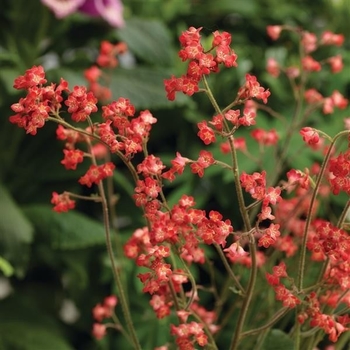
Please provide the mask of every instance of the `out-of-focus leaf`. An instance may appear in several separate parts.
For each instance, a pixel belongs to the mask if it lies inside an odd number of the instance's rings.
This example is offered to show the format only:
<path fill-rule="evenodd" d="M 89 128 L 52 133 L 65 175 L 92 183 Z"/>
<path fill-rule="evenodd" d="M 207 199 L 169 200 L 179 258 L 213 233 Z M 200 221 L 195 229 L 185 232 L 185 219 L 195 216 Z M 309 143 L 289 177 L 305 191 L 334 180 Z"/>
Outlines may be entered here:
<path fill-rule="evenodd" d="M 122 172 L 116 171 L 115 171 L 113 175 L 113 178 L 116 184 L 125 190 L 125 193 L 126 191 L 131 198 L 134 193 L 134 188 L 130 180 Z"/>
<path fill-rule="evenodd" d="M 0 302 L 0 349 L 22 350 L 72 350 L 72 348 L 65 340 L 62 335 L 63 334 L 60 325 L 52 314 L 46 310 L 46 298 L 50 298 L 50 291 L 41 287 L 39 293 L 31 294 L 28 290 L 16 292 L 9 297 Z"/>
<path fill-rule="evenodd" d="M 33 233 L 33 228 L 31 224 L 22 212 L 6 189 L 0 183 L 0 211 L 1 215 L 0 224 L 1 241 L 0 245 L 6 246 L 18 243 L 29 243 L 32 241 Z"/>
<path fill-rule="evenodd" d="M 1 334 L 0 338 L 1 340 L 0 344 L 6 349 L 21 350 L 37 350 L 41 349 L 60 350 L 71 350 L 73 349 L 62 337 L 52 330 L 44 328 L 44 325 L 35 325 L 35 324 L 18 321 L 19 322 L 6 322 L 0 323 L 0 328 Z"/>
<path fill-rule="evenodd" d="M 33 227 L 21 210 L 17 205 L 7 190 L 0 183 L 0 249 L 2 256 L 8 260 L 13 266 L 17 275 L 18 276 L 22 276 L 25 268 L 27 264 L 27 260 L 29 251 L 29 245 L 32 241 L 33 237 Z M 9 273 L 11 271 L 7 269 Z"/>
<path fill-rule="evenodd" d="M 79 71 L 67 68 L 63 68 L 59 67 L 61 68 L 54 69 L 47 72 L 47 78 L 49 82 L 54 82 L 59 83 L 60 79 L 60 78 L 64 78 L 68 83 L 69 84 L 69 88 L 72 89 L 75 85 L 82 86 L 86 86 L 88 82 L 84 79 L 83 70 Z"/>
<path fill-rule="evenodd" d="M 118 30 L 119 38 L 127 44 L 129 49 L 137 56 L 143 60 L 153 65 L 170 66 L 174 56 L 171 44 L 171 39 L 167 27 L 161 22 L 157 20 L 149 20 L 138 18 L 133 18 L 125 22 L 126 26 Z"/>
<path fill-rule="evenodd" d="M 135 105 L 138 109 L 172 108 L 176 105 L 183 105 L 189 101 L 188 97 L 179 92 L 177 95 L 175 101 L 171 102 L 167 100 L 164 85 L 164 79 L 169 79 L 171 74 L 169 72 L 155 68 L 145 67 L 139 67 L 131 69 L 116 69 L 113 75 L 113 79 L 111 88 L 114 98 L 124 97 L 130 99 L 131 103 Z"/>
<path fill-rule="evenodd" d="M 38 233 L 47 239 L 54 249 L 79 249 L 97 245 L 105 244 L 104 228 L 102 224 L 84 215 L 77 212 L 57 213 L 53 211 L 51 207 L 43 205 L 33 205 L 25 208 L 24 211 L 27 216 L 33 223 Z"/>
<path fill-rule="evenodd" d="M 2 271 L 5 276 L 8 277 L 12 276 L 14 272 L 14 269 L 10 263 L 6 260 L 1 257 L 0 258 L 0 271 Z"/>
<path fill-rule="evenodd" d="M 7 93 L 11 95 L 16 94 L 19 92 L 17 90 L 13 88 L 14 79 L 19 75 L 19 72 L 15 69 L 5 68 L 7 69 L 1 69 L 0 72 L 0 80 L 3 84 L 5 88 Z M 5 55 L 4 53 L 0 53 L 0 62 L 5 57 L 1 57 Z"/>
<path fill-rule="evenodd" d="M 286 350 L 290 350 L 294 349 L 294 343 L 293 341 L 287 334 L 280 330 L 276 329 L 272 329 L 267 336 L 264 342 L 263 346 L 263 350 L 278 350 L 282 349 Z"/>

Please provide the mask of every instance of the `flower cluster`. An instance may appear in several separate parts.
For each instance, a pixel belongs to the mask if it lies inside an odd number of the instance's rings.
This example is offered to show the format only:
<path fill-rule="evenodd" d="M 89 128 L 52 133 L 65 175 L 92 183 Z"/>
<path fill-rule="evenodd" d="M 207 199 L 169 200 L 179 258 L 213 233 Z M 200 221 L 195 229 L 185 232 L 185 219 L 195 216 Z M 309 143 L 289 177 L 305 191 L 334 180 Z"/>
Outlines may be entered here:
<path fill-rule="evenodd" d="M 117 57 L 122 54 L 126 52 L 127 48 L 126 44 L 122 42 L 115 44 L 113 44 L 107 41 L 102 41 L 100 48 L 99 56 L 97 57 L 96 64 L 85 70 L 84 75 L 85 78 L 88 82 L 88 89 L 93 92 L 97 99 L 102 102 L 111 100 L 112 94 L 111 90 L 107 87 L 110 82 L 109 75 L 101 69 L 108 68 L 112 69 L 118 66 L 119 61 Z"/>
<path fill-rule="evenodd" d="M 350 195 L 350 150 L 348 150 L 343 153 L 340 153 L 337 157 L 330 159 L 329 170 L 330 174 L 329 177 L 329 181 L 331 185 L 334 194 L 338 194 L 342 191 Z"/>
<path fill-rule="evenodd" d="M 237 304 L 242 310 L 236 319 L 237 325 L 231 348 L 237 348 L 250 303 L 259 292 L 256 280 L 259 268 L 264 267 L 267 284 L 272 287 L 266 293 L 274 294 L 287 310 L 296 308 L 299 322 L 307 329 L 305 321 L 309 319 L 309 326 L 323 329 L 331 341 L 336 341 L 341 333 L 348 330 L 349 316 L 334 312 L 340 304 L 350 305 L 349 287 L 350 240 L 344 224 L 346 215 L 345 210 L 336 225 L 318 216 L 322 200 L 331 194 L 350 193 L 350 152 L 335 150 L 337 140 L 345 135 L 349 139 L 349 130 L 338 133 L 334 138 L 303 124 L 316 108 L 322 109 L 324 114 L 332 113 L 335 108 L 345 109 L 349 101 L 336 90 L 328 97 L 323 97 L 315 88 L 306 89 L 307 76 L 323 69 L 323 64 L 328 64 L 332 73 L 340 72 L 343 66 L 341 56 L 334 56 L 319 62 L 311 54 L 322 45 L 342 45 L 342 35 L 324 32 L 319 39 L 315 34 L 285 26 L 271 26 L 266 29 L 271 39 L 277 40 L 284 29 L 298 34 L 302 47 L 299 65 L 285 68 L 272 58 L 268 58 L 267 71 L 276 78 L 283 72 L 290 80 L 297 103 L 307 102 L 305 114 L 300 117 L 299 108 L 285 136 L 283 131 L 269 130 L 259 127 L 259 109 L 274 117 L 285 118 L 266 106 L 271 91 L 261 86 L 256 77 L 247 73 L 232 102 L 223 108 L 217 105 L 205 76 L 217 73 L 222 66 L 229 68 L 237 66 L 237 56 L 231 47 L 230 33 L 215 31 L 208 51 L 201 44 L 201 28 L 191 27 L 180 36 L 181 47 L 179 57 L 188 63 L 187 72 L 179 78 L 173 76 L 164 82 L 168 100 L 174 100 L 178 91 L 190 96 L 201 90 L 208 95 L 214 110 L 212 116 L 197 123 L 199 139 L 211 149 L 201 149 L 194 159 L 184 157 L 177 151 L 168 168 L 159 156 L 149 153 L 148 146 L 152 127 L 157 121 L 149 110 L 137 112 L 131 101 L 122 97 L 101 107 L 101 122 L 93 122 L 91 116 L 98 110 L 96 93 L 100 100 L 112 96 L 98 84 L 105 68 L 115 68 L 117 64 L 116 54 L 123 52 L 125 45 L 103 42 L 97 64 L 85 72 L 91 91 L 80 85 L 70 90 L 65 80 L 48 86 L 43 68 L 34 66 L 15 80 L 14 88 L 26 91 L 27 95 L 11 107 L 16 114 L 10 117 L 10 121 L 34 135 L 50 119 L 59 124 L 56 135 L 64 144 L 62 165 L 68 170 L 76 170 L 79 164 L 91 160 L 90 167 L 77 181 L 88 188 L 97 185 L 98 195 L 86 198 L 101 202 L 106 226 L 109 220 L 103 181 L 113 175 L 116 165 L 105 156 L 107 152 L 121 161 L 129 170 L 134 181 L 133 201 L 142 211 L 146 223 L 144 227 L 136 229 L 123 246 L 124 254 L 127 258 L 134 260 L 140 271 L 137 276 L 142 286 L 142 292 L 149 294 L 149 303 L 158 319 L 176 316 L 179 324 L 171 324 L 170 333 L 174 336 L 178 349 L 185 350 L 214 345 L 213 334 L 223 327 L 216 321 L 230 318 L 222 312 L 233 290 L 237 295 Z M 182 193 L 180 199 L 168 202 L 165 183 L 176 179 L 184 173 L 186 166 L 201 179 L 209 167 L 219 167 L 228 171 L 233 178 L 237 206 L 233 210 L 232 218 L 226 219 L 214 202 L 214 208 L 198 209 L 194 196 Z M 290 144 L 294 133 L 299 133 L 311 149 L 322 149 L 324 158 L 323 164 L 316 163 L 303 171 L 290 167 Z M 96 339 L 104 338 L 108 326 L 124 330 L 113 312 L 118 300 L 111 295 L 93 309 L 94 324 L 92 333 Z M 268 173 L 258 158 L 249 153 L 246 139 L 243 135 L 250 135 L 253 144 L 258 144 L 261 155 L 275 147 L 276 160 L 275 174 Z M 74 198 L 85 197 L 66 192 L 59 194 L 54 191 L 51 201 L 56 212 L 63 212 L 75 208 Z M 314 287 L 303 288 L 306 260 L 320 264 L 320 276 Z M 226 269 L 229 280 L 225 285 L 222 294 L 217 287 L 219 280 L 211 270 L 217 262 Z M 195 268 L 204 273 L 209 270 L 211 283 L 210 288 L 196 281 L 191 269 Z M 254 163 L 248 172 L 240 169 L 236 150 L 242 151 Z M 288 258 L 295 258 L 299 252 L 299 270 L 296 279 L 287 273 Z M 116 265 L 107 227 L 106 231 L 108 250 L 112 266 Z M 213 308 L 205 309 L 203 293 L 209 293 Z M 220 148 L 223 154 L 218 157 L 213 148 L 219 138 L 223 141 Z M 74 125 L 61 117 L 63 107 L 67 110 Z M 126 311 L 128 332 L 132 333 L 132 323 Z M 123 311 L 127 310 L 128 304 L 121 296 Z M 239 268 L 243 278 L 237 278 L 234 271 Z M 109 318 L 115 323 L 101 323 Z M 238 223 L 233 230 L 231 219 Z M 103 150 L 95 148 L 98 142 Z M 99 156 L 105 160 L 101 164 Z M 284 146 L 280 141 L 284 137 Z"/>
<path fill-rule="evenodd" d="M 276 300 L 282 301 L 283 306 L 290 308 L 294 308 L 301 303 L 300 299 L 290 290 L 285 287 L 280 281 L 281 278 L 288 278 L 288 275 L 286 271 L 286 266 L 284 262 L 282 262 L 278 265 L 273 267 L 273 274 L 266 273 L 266 278 L 268 282 L 274 289 L 276 296 Z"/>
<path fill-rule="evenodd" d="M 99 303 L 93 308 L 92 312 L 94 320 L 98 322 L 93 324 L 93 328 L 92 333 L 95 338 L 99 340 L 103 338 L 107 333 L 107 326 L 101 322 L 106 319 L 108 319 L 112 317 L 114 313 L 114 310 L 118 302 L 117 296 L 112 295 L 111 296 L 105 297 L 103 303 Z"/>
<path fill-rule="evenodd" d="M 337 302 L 331 306 L 335 308 L 340 298 L 335 298 L 329 294 L 320 299 L 315 292 L 311 292 L 305 300 L 307 304 L 305 311 L 298 316 L 298 320 L 302 325 L 306 319 L 310 318 L 310 326 L 314 328 L 319 327 L 317 328 L 323 329 L 325 333 L 329 335 L 329 340 L 336 342 L 341 334 L 349 330 L 350 320 L 349 315 L 340 316 L 336 316 L 330 315 L 323 313 L 323 305 L 322 299 L 335 301 Z"/>
<path fill-rule="evenodd" d="M 20 127 L 25 129 L 27 134 L 36 135 L 38 128 L 42 128 L 45 124 L 49 117 L 50 113 L 54 113 L 62 107 L 61 102 L 63 101 L 62 92 L 64 91 L 68 91 L 68 84 L 63 78 L 59 85 L 53 84 L 47 86 L 43 86 L 46 82 L 44 69 L 40 66 L 35 66 L 30 69 L 28 69 L 24 75 L 15 79 L 14 84 L 14 88 L 18 90 L 25 90 L 27 94 L 25 97 L 20 99 L 18 103 L 13 104 L 11 108 L 16 114 L 10 117 L 10 122 L 16 124 Z"/>
<path fill-rule="evenodd" d="M 187 31 L 183 32 L 179 38 L 182 48 L 179 52 L 179 57 L 184 61 L 189 61 L 187 72 L 186 74 L 179 78 L 172 76 L 170 80 L 165 80 L 165 87 L 169 101 L 175 100 L 175 92 L 182 92 L 187 95 L 191 96 L 200 90 L 198 84 L 203 75 L 207 75 L 213 72 L 219 72 L 219 65 L 222 64 L 227 67 L 233 67 L 237 66 L 236 60 L 237 56 L 234 51 L 230 48 L 231 39 L 231 35 L 226 32 L 220 33 L 216 30 L 213 34 L 212 45 L 210 49 L 206 52 L 200 41 L 201 37 L 200 31 L 203 29 L 199 28 L 190 27 Z"/>

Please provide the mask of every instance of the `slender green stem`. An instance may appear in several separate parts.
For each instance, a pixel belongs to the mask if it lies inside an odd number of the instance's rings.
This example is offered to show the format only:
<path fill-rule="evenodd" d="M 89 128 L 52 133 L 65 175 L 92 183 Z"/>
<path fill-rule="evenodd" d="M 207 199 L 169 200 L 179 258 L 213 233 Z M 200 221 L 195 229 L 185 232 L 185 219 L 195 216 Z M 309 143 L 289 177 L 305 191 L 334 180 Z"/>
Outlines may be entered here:
<path fill-rule="evenodd" d="M 350 208 L 350 200 L 348 200 L 339 218 L 337 223 L 337 227 L 342 228 L 342 226 L 346 219 L 347 214 Z"/>
<path fill-rule="evenodd" d="M 239 290 L 241 295 L 243 296 L 245 295 L 245 291 L 243 287 L 240 283 L 238 279 L 234 273 L 233 273 L 232 269 L 228 263 L 226 258 L 222 250 L 218 244 L 214 244 L 215 247 L 225 267 L 225 268 L 229 275 L 236 285 L 236 286 Z"/>
<path fill-rule="evenodd" d="M 260 327 L 244 332 L 241 336 L 242 338 L 248 336 L 258 333 L 267 329 L 273 325 L 280 319 L 287 314 L 290 310 L 288 307 L 284 307 L 276 312 L 267 323 Z"/>
<path fill-rule="evenodd" d="M 316 181 L 315 188 L 313 192 L 308 210 L 303 236 L 302 245 L 300 251 L 300 255 L 298 273 L 297 284 L 296 284 L 299 291 L 303 290 L 303 279 L 305 270 L 306 250 L 306 246 L 308 234 L 312 218 L 312 214 L 314 206 L 322 178 L 323 178 L 328 162 L 332 154 L 334 145 L 339 138 L 343 136 L 348 135 L 350 131 L 346 130 L 339 133 L 334 137 L 333 141 L 330 146 L 321 166 L 321 168 Z"/>
<path fill-rule="evenodd" d="M 248 310 L 253 294 L 256 281 L 257 273 L 256 248 L 254 236 L 250 233 L 249 248 L 252 263 L 249 280 L 245 295 L 238 319 L 233 337 L 229 349 L 234 350 L 237 348 Z M 251 228 L 249 216 L 245 204 L 242 187 L 240 185 L 240 179 L 236 149 L 235 150 L 233 136 L 228 138 L 231 151 L 232 170 L 234 179 L 235 188 L 238 200 L 239 208 L 243 222 L 245 232 L 250 232 Z M 217 113 L 223 115 L 223 113 L 217 103 L 213 95 L 205 77 L 203 75 L 203 81 L 207 95 Z M 225 127 L 227 133 L 230 130 L 224 117 L 223 120 Z"/>
<path fill-rule="evenodd" d="M 106 240 L 106 245 L 109 258 L 111 263 L 113 275 L 117 286 L 118 290 L 119 297 L 122 309 L 126 324 L 135 350 L 141 350 L 141 346 L 140 346 L 132 320 L 128 304 L 126 298 L 121 278 L 120 272 L 116 265 L 112 245 L 111 235 L 110 228 L 109 211 L 108 204 L 103 184 L 103 182 L 101 182 L 97 185 L 100 196 L 103 214 L 103 221 L 105 230 Z M 91 149 L 91 145 L 89 137 L 86 137 L 86 141 L 88 145 L 90 150 L 90 154 L 92 154 Z M 91 158 L 93 164 L 97 166 L 96 160 L 93 155 Z"/>
<path fill-rule="evenodd" d="M 105 228 L 106 240 L 107 251 L 111 262 L 113 274 L 117 285 L 118 290 L 122 308 L 127 327 L 135 349 L 140 350 L 141 349 L 131 317 L 130 311 L 127 302 L 121 278 L 119 269 L 117 268 L 112 247 L 109 218 L 108 211 L 108 204 L 105 195 L 103 185 L 101 182 L 98 186 L 100 194 L 102 198 L 103 216 L 104 224 Z"/>
<path fill-rule="evenodd" d="M 229 350 L 236 350 L 240 340 L 242 335 L 241 335 L 243 327 L 248 310 L 251 300 L 253 296 L 255 284 L 256 282 L 257 272 L 256 249 L 254 238 L 252 234 L 250 234 L 250 241 L 249 245 L 252 264 L 250 276 L 244 300 L 241 308 L 234 335 L 232 339 L 231 344 Z"/>

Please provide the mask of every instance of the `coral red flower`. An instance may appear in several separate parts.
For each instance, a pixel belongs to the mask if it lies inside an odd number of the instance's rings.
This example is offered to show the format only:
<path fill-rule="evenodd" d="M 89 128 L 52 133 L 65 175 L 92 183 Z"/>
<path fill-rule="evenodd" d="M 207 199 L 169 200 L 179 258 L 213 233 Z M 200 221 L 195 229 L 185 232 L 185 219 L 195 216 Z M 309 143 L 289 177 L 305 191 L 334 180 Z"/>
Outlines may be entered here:
<path fill-rule="evenodd" d="M 82 86 L 75 86 L 72 91 L 65 103 L 68 107 L 68 112 L 72 114 L 72 119 L 77 122 L 85 121 L 90 114 L 97 111 L 96 102 L 97 104 L 97 99 L 92 92 L 87 92 L 86 87 Z"/>
<path fill-rule="evenodd" d="M 304 70 L 310 72 L 317 72 L 321 70 L 321 64 L 310 56 L 307 56 L 302 59 L 302 65 Z"/>
<path fill-rule="evenodd" d="M 267 101 L 267 100 L 270 95 L 271 94 L 269 90 L 265 90 L 264 88 L 260 86 L 260 84 L 255 76 L 248 74 L 246 74 L 246 81 L 245 85 L 241 88 L 240 89 L 238 93 L 238 98 L 243 100 L 255 98 L 262 100 L 265 105 Z"/>
<path fill-rule="evenodd" d="M 322 33 L 321 40 L 321 44 L 325 45 L 329 45 L 342 46 L 342 45 L 345 39 L 343 34 L 335 34 L 329 31 L 326 31 Z"/>
<path fill-rule="evenodd" d="M 51 203 L 55 205 L 53 209 L 54 211 L 59 212 L 66 212 L 71 209 L 75 209 L 75 201 L 70 199 L 69 194 L 67 193 L 58 194 L 57 192 L 53 192 L 52 195 Z"/>
<path fill-rule="evenodd" d="M 341 55 L 337 55 L 332 57 L 331 57 L 327 59 L 327 61 L 329 64 L 331 68 L 332 73 L 338 73 L 342 71 L 343 69 L 343 62 L 342 57 Z"/>
<path fill-rule="evenodd" d="M 78 182 L 83 185 L 90 187 L 94 184 L 98 184 L 105 178 L 113 175 L 113 171 L 115 167 L 113 163 L 109 162 L 99 166 L 95 165 L 91 165 L 85 175 L 80 178 Z"/>
<path fill-rule="evenodd" d="M 98 340 L 99 340 L 106 336 L 107 332 L 107 329 L 105 325 L 103 324 L 98 323 L 94 323 L 93 326 L 92 335 Z"/>
<path fill-rule="evenodd" d="M 268 73 L 272 76 L 276 78 L 280 75 L 280 67 L 277 61 L 273 58 L 268 58 L 266 69 Z"/>
<path fill-rule="evenodd" d="M 280 36 L 281 31 L 282 33 L 283 27 L 284 26 L 276 25 L 271 25 L 267 26 L 267 33 L 269 37 L 273 40 L 277 40 Z"/>
<path fill-rule="evenodd" d="M 317 48 L 317 38 L 315 34 L 313 33 L 307 32 L 303 32 L 302 34 L 302 38 L 301 42 L 303 46 L 306 53 L 309 53 L 315 51 Z"/>
<path fill-rule="evenodd" d="M 300 134 L 302 135 L 304 141 L 310 145 L 313 145 L 318 143 L 320 139 L 318 132 L 314 129 L 310 127 L 305 127 L 300 130 Z"/>
<path fill-rule="evenodd" d="M 82 162 L 83 160 L 84 152 L 80 150 L 76 149 L 71 149 L 73 150 L 68 149 L 64 149 L 63 151 L 65 156 L 63 160 L 61 162 L 65 167 L 66 169 L 70 169 L 75 170 L 77 166 L 77 164 Z"/>
<path fill-rule="evenodd" d="M 19 77 L 15 79 L 13 87 L 18 90 L 23 89 L 28 89 L 32 87 L 45 84 L 47 81 L 45 78 L 45 72 L 42 66 L 33 66 L 33 67 L 27 70 L 23 76 L 19 76 Z"/>

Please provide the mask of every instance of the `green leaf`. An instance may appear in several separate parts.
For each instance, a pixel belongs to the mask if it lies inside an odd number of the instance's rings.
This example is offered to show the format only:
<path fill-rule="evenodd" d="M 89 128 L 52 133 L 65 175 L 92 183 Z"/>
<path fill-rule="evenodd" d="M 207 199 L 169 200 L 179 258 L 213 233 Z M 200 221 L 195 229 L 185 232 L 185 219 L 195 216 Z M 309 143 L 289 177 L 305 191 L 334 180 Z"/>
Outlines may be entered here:
<path fill-rule="evenodd" d="M 279 349 L 288 350 L 293 350 L 294 348 L 294 343 L 293 341 L 287 334 L 280 330 L 276 329 L 272 329 L 269 333 L 265 339 L 262 350 L 281 350 Z"/>
<path fill-rule="evenodd" d="M 18 277 L 22 277 L 27 265 L 27 260 L 29 256 L 30 243 L 32 242 L 34 229 L 32 225 L 15 202 L 8 191 L 0 183 L 0 251 L 3 257 L 12 264 Z M 11 273 L 11 267 L 9 270 L 9 266 L 2 264 L 2 268 L 9 273 Z"/>
<path fill-rule="evenodd" d="M 138 18 L 133 18 L 125 22 L 126 26 L 118 30 L 119 38 L 127 44 L 129 49 L 137 56 L 143 60 L 153 65 L 159 66 L 169 66 L 172 64 L 172 60 L 174 56 L 171 44 L 171 38 L 167 28 L 165 27 L 163 23 L 157 20 L 149 20 Z"/>
<path fill-rule="evenodd" d="M 72 350 L 72 348 L 65 340 L 62 336 L 62 330 L 61 325 L 57 320 L 57 318 L 46 309 L 48 300 L 50 306 L 54 309 L 52 296 L 58 294 L 51 294 L 49 289 L 42 285 L 32 294 L 33 291 L 26 284 L 26 289 L 15 291 L 12 295 L 5 299 L 0 301 L 0 349 L 5 350 L 9 349 L 14 350 Z"/>
<path fill-rule="evenodd" d="M 155 68 L 145 67 L 138 67 L 131 69 L 124 69 L 120 68 L 115 70 L 113 74 L 113 78 L 111 88 L 114 98 L 124 97 L 130 99 L 131 103 L 138 109 L 172 108 L 176 105 L 182 105 L 190 100 L 188 97 L 180 93 L 176 96 L 176 100 L 173 102 L 167 101 L 166 94 L 164 87 L 164 79 L 170 78 L 170 74 L 166 71 Z"/>
<path fill-rule="evenodd" d="M 60 350 L 73 350 L 73 348 L 58 334 L 54 331 L 46 328 L 44 325 L 40 325 L 19 321 L 15 321 L 5 322 L 4 321 L 0 323 L 0 345 L 2 345 L 3 349 L 22 350 L 37 350 L 41 349 Z"/>
<path fill-rule="evenodd" d="M 13 95 L 19 93 L 13 88 L 13 84 L 15 79 L 20 73 L 15 69 L 9 68 L 4 69 L 0 70 L 0 80 L 3 84 L 8 94 Z M 1 57 L 5 54 L 1 53 L 0 56 L 0 61 L 5 57 Z"/>
<path fill-rule="evenodd" d="M 0 232 L 2 239 L 0 244 L 6 245 L 4 246 L 19 243 L 31 243 L 33 236 L 33 228 L 31 224 L 23 214 L 21 210 L 17 205 L 13 199 L 8 191 L 0 183 L 0 212 L 1 216 L 0 225 Z"/>
<path fill-rule="evenodd" d="M 121 172 L 117 171 L 115 171 L 113 175 L 113 178 L 116 184 L 125 190 L 130 197 L 132 197 L 134 193 L 134 187 L 130 179 L 128 179 L 126 175 Z"/>
<path fill-rule="evenodd" d="M 0 271 L 2 271 L 5 276 L 8 277 L 12 276 L 14 272 L 14 269 L 10 263 L 6 260 L 1 257 L 0 258 Z"/>
<path fill-rule="evenodd" d="M 54 249 L 77 249 L 86 248 L 91 246 L 105 244 L 105 239 L 104 228 L 102 224 L 78 212 L 57 213 L 53 211 L 51 207 L 43 205 L 31 205 L 23 210 L 35 226 L 37 233 L 46 238 Z"/>
<path fill-rule="evenodd" d="M 64 78 L 68 82 L 70 90 L 71 88 L 72 90 L 74 86 L 87 86 L 87 82 L 84 77 L 83 72 L 83 70 L 75 70 L 68 68 L 64 67 L 66 68 L 58 67 L 60 68 L 50 70 L 46 73 L 48 81 L 52 81 L 58 83 L 59 83 L 60 79 L 60 78 Z"/>

